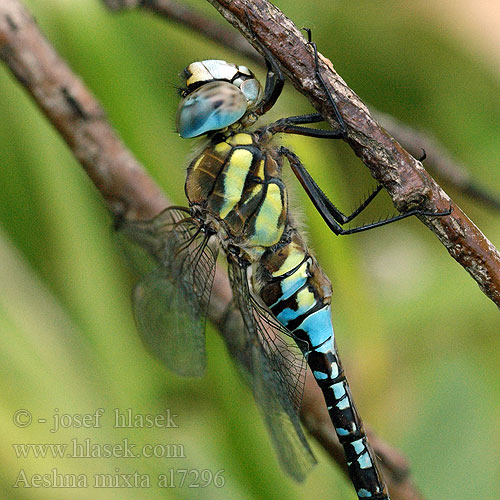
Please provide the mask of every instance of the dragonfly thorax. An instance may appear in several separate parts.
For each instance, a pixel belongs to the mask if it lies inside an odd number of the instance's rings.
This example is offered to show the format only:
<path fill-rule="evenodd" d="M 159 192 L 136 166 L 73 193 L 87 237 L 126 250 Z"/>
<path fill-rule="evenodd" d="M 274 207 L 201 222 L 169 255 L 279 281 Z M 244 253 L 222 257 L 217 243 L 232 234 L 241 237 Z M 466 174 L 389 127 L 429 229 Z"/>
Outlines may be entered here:
<path fill-rule="evenodd" d="M 191 63 L 184 71 L 184 76 L 186 87 L 182 92 L 182 99 L 179 105 L 176 122 L 177 129 L 181 137 L 186 138 L 196 137 L 210 132 L 224 130 L 229 127 L 233 128 L 246 127 L 253 121 L 251 110 L 259 100 L 261 93 L 261 88 L 260 84 L 251 71 L 244 66 L 239 66 L 220 60 L 207 60 Z"/>
<path fill-rule="evenodd" d="M 205 218 L 212 218 L 219 227 L 223 226 L 231 242 L 254 256 L 260 255 L 265 249 L 277 244 L 282 237 L 288 217 L 287 191 L 282 179 L 282 159 L 274 153 L 273 147 L 268 147 L 257 133 L 240 132 L 226 135 L 214 135 L 210 142 L 188 167 L 185 188 L 185 192 L 191 207 L 199 207 Z"/>

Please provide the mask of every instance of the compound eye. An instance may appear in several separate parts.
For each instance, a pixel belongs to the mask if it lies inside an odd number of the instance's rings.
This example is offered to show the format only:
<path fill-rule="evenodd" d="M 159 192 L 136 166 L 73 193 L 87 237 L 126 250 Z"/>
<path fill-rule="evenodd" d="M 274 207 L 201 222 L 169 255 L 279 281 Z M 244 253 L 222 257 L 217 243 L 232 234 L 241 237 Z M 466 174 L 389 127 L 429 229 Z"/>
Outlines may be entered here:
<path fill-rule="evenodd" d="M 227 82 L 216 81 L 205 84 L 191 93 L 180 102 L 177 114 L 176 122 L 177 130 L 181 137 L 186 138 L 196 137 L 211 131 L 221 130 L 238 121 L 246 113 L 248 105 L 246 96 L 235 86 Z"/>

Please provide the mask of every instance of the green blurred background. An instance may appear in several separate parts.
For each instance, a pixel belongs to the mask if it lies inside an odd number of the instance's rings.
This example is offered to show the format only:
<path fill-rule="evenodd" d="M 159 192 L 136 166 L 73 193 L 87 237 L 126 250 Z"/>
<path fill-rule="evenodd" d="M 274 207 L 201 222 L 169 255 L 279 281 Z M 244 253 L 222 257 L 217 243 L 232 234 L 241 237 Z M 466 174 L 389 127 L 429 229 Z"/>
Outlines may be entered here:
<path fill-rule="evenodd" d="M 219 336 L 208 326 L 208 371 L 201 380 L 182 379 L 171 374 L 146 354 L 134 328 L 129 299 L 134 280 L 113 244 L 109 219 L 99 195 L 64 143 L 4 66 L 0 66 L 0 421 L 2 431 L 0 497 L 8 499 L 258 499 L 355 498 L 348 482 L 315 443 L 319 464 L 301 486 L 282 474 L 251 395 L 239 378 Z M 334 286 L 334 320 L 339 346 L 362 416 L 383 437 L 410 458 L 415 481 L 430 499 L 497 499 L 500 486 L 500 343 L 498 310 L 422 224 L 412 219 L 362 234 L 339 239 L 329 232 L 293 179 L 289 179 L 311 243 Z M 291 0 L 280 0 L 277 5 L 299 26 L 310 26 L 321 52 L 330 57 L 339 73 L 363 100 L 413 126 L 433 132 L 482 184 L 500 195 L 500 73 L 494 38 L 466 8 L 471 2 L 418 2 L 361 0 L 357 2 L 317 0 L 300 6 Z M 239 55 L 211 43 L 193 32 L 139 11 L 113 16 L 96 0 L 28 0 L 27 4 L 48 38 L 100 100 L 124 141 L 176 203 L 183 203 L 185 160 L 194 142 L 181 140 L 174 132 L 177 75 L 190 61 L 217 57 L 254 66 Z M 367 170 L 344 144 L 304 138 L 286 138 L 333 200 L 347 212 L 375 185 Z M 17 458 L 12 444 L 82 442 L 87 437 L 94 443 L 183 444 L 185 459 L 91 458 Z M 158 488 L 154 477 L 178 469 L 224 471 L 223 488 Z M 85 475 L 90 479 L 87 489 L 12 488 L 22 469 L 27 477 L 52 471 Z M 112 425 L 112 409 L 150 415 L 169 409 L 178 428 L 115 429 Z M 500 244 L 500 215 L 443 186 L 494 243 Z M 134 473 L 150 475 L 151 488 L 92 488 L 93 473 Z M 93 414 L 99 407 L 105 410 L 101 428 L 51 430 L 53 414 Z M 289 85 L 270 118 L 309 112 L 308 102 Z M 18 409 L 30 410 L 34 422 L 24 429 L 14 425 L 13 416 Z M 393 210 L 386 194 L 382 195 L 367 220 Z M 223 21 L 208 3 L 190 1 L 214 19 Z M 492 13 L 482 16 L 491 23 Z"/>

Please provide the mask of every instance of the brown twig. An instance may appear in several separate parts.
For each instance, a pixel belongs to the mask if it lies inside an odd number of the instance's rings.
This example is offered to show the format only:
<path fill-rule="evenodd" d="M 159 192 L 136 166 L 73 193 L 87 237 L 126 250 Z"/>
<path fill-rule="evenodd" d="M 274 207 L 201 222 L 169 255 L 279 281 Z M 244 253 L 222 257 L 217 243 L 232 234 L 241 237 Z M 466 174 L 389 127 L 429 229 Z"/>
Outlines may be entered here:
<path fill-rule="evenodd" d="M 107 122 L 104 111 L 82 82 L 59 56 L 37 28 L 28 12 L 15 0 L 3 0 L 0 4 L 0 57 L 7 65 L 19 81 L 30 93 L 50 121 L 60 133 L 100 192 L 113 216 L 151 217 L 167 205 L 164 195 L 121 141 Z"/>
<path fill-rule="evenodd" d="M 17 0 L 4 0 L 0 7 L 0 56 L 20 82 L 30 93 L 37 104 L 61 134 L 103 196 L 113 217 L 150 218 L 168 205 L 167 199 L 111 128 L 100 105 L 43 36 L 29 14 Z M 316 409 L 324 406 L 321 395 L 307 389 L 304 400 L 303 418 L 313 433 L 331 454 L 342 464 L 344 459 L 329 418 L 320 428 Z M 227 276 L 222 270 L 217 271 L 209 314 L 213 323 L 218 324 L 231 298 Z M 380 443 L 376 451 L 385 457 L 387 475 L 390 487 L 394 490 L 401 484 L 401 469 L 407 474 L 405 462 L 399 459 L 399 454 L 385 444 Z M 232 337 L 231 331 L 224 331 L 223 336 Z M 407 495 L 393 498 L 409 499 L 413 497 Z"/>
<path fill-rule="evenodd" d="M 465 167 L 456 162 L 448 151 L 434 138 L 428 134 L 407 126 L 389 115 L 377 111 L 373 113 L 383 127 L 394 134 L 398 141 L 416 158 L 420 157 L 425 150 L 425 161 L 426 167 L 449 185 L 463 193 L 479 201 L 489 207 L 496 210 L 500 210 L 500 198 L 491 193 L 485 188 L 476 184 Z"/>
<path fill-rule="evenodd" d="M 416 158 L 420 158 L 424 150 L 426 154 L 426 168 L 435 174 L 448 185 L 488 206 L 493 209 L 500 210 L 500 198 L 474 182 L 467 170 L 453 159 L 448 151 L 433 137 L 427 133 L 423 133 L 400 122 L 391 116 L 376 110 L 370 106 L 371 112 L 378 122 L 385 128 Z M 213 41 L 230 48 L 261 65 L 265 64 L 264 60 L 241 35 L 238 31 L 225 29 L 220 22 L 215 22 L 207 16 L 196 10 L 181 3 L 170 0 L 102 0 L 112 10 L 117 11 L 121 10 L 142 9 L 149 11 L 187 27 Z"/>
<path fill-rule="evenodd" d="M 443 212 L 450 207 L 454 210 L 450 217 L 435 217 L 422 220 L 438 237 L 451 255 L 475 279 L 481 290 L 500 307 L 500 255 L 496 249 L 429 175 L 418 161 L 411 155 L 373 119 L 366 107 L 357 96 L 334 71 L 330 61 L 320 56 L 321 74 L 327 79 L 337 98 L 342 115 L 350 129 L 349 143 L 356 153 L 370 169 L 373 175 L 388 190 L 397 209 L 404 211 L 416 206 L 430 211 Z M 253 41 L 247 25 L 246 11 L 251 17 L 253 30 L 261 41 L 279 61 L 296 88 L 310 98 L 311 102 L 330 122 L 333 127 L 337 126 L 324 91 L 318 84 L 311 71 L 314 65 L 310 48 L 305 43 L 303 35 L 280 11 L 265 0 L 259 0 L 249 3 L 244 0 L 232 2 L 221 0 L 209 0 L 229 22 L 241 30 L 248 40 Z M 182 22 L 189 26 L 189 13 L 183 16 L 176 13 L 179 5 L 165 0 L 103 0 L 115 10 L 125 7 L 143 6 L 169 16 L 182 17 Z M 407 132 L 402 126 L 397 131 L 414 148 L 414 152 L 418 157 L 422 146 L 430 156 L 439 158 L 438 164 L 449 169 L 450 163 L 444 155 L 435 152 L 436 148 L 428 141 L 421 145 L 421 136 Z M 459 170 L 455 169 L 454 176 L 448 173 L 448 178 L 453 177 L 467 192 L 478 193 L 477 187 L 459 175 Z M 211 28 L 201 30 L 206 36 L 213 37 L 218 30 Z M 482 196 L 488 202 L 488 194 Z M 199 29 L 199 18 L 195 24 Z M 491 204 L 496 204 L 495 200 L 491 198 Z"/>

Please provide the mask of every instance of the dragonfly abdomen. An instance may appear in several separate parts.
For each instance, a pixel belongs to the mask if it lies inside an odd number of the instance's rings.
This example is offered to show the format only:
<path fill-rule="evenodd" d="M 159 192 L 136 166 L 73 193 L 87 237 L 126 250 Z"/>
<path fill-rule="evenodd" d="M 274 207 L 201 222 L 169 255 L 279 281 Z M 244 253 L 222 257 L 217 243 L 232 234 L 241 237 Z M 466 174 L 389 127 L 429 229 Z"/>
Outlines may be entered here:
<path fill-rule="evenodd" d="M 264 253 L 260 260 L 257 274 L 259 294 L 279 322 L 291 332 L 307 359 L 310 368 L 323 393 L 331 420 L 335 428 L 337 435 L 345 450 L 348 468 L 359 498 L 382 499 L 388 498 L 387 492 L 373 485 L 381 484 L 379 480 L 380 474 L 375 464 L 373 451 L 368 444 L 362 421 L 354 404 L 348 384 L 336 348 L 330 308 L 332 290 L 330 282 L 295 229 L 287 228 L 290 235 L 282 245 Z"/>

